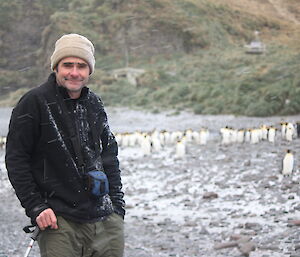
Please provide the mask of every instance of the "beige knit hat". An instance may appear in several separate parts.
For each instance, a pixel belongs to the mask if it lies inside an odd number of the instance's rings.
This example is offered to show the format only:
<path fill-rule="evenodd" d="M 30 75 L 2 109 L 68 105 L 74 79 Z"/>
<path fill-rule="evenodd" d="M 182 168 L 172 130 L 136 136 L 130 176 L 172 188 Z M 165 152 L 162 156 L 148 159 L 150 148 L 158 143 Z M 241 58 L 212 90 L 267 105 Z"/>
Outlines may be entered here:
<path fill-rule="evenodd" d="M 94 47 L 91 41 L 90 41 L 85 37 L 81 35 L 77 34 L 68 34 L 63 36 L 55 42 L 55 49 L 50 59 L 51 59 L 51 68 L 53 71 L 61 59 L 68 57 L 76 57 L 81 58 L 86 61 L 89 65 L 90 69 L 90 74 L 93 73 L 95 64 L 94 51 Z"/>

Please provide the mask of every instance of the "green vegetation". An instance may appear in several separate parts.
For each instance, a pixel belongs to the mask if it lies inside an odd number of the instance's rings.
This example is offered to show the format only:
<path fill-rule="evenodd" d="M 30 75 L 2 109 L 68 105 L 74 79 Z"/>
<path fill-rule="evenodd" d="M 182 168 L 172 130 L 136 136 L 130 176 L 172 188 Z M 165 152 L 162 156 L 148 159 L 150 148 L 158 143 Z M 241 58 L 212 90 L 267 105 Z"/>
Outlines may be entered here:
<path fill-rule="evenodd" d="M 154 60 L 152 65 L 148 64 L 143 66 L 148 72 L 140 78 L 140 85 L 136 87 L 128 83 L 125 79 L 102 87 L 97 90 L 105 102 L 110 105 L 124 105 L 137 106 L 155 109 L 159 108 L 189 109 L 200 114 L 231 114 L 257 116 L 297 114 L 300 110 L 300 97 L 299 62 L 300 54 L 294 55 L 293 53 L 280 51 L 279 46 L 273 46 L 263 55 L 246 55 L 241 47 L 232 48 L 230 52 L 219 49 L 209 50 L 204 53 L 200 50 L 192 55 L 178 55 L 166 60 L 161 56 Z"/>
<path fill-rule="evenodd" d="M 34 1 L 6 0 L 0 3 L 0 14 L 1 20 L 0 35 L 3 39 L 0 44 L 5 53 L 0 59 L 0 105 L 14 105 L 19 94 L 42 82 L 49 71 L 49 57 L 52 53 L 55 40 L 62 34 L 72 32 L 84 34 L 94 42 L 96 50 L 96 71 L 92 78 L 90 87 L 100 95 L 106 105 L 146 108 L 156 112 L 163 109 L 172 109 L 176 112 L 186 109 L 202 114 L 228 114 L 260 116 L 296 114 L 300 112 L 300 67 L 299 26 L 285 22 L 273 15 L 268 16 L 263 13 L 256 13 L 214 0 L 154 0 L 149 1 L 127 0 L 87 0 L 83 1 L 73 0 L 66 2 L 55 0 L 38 0 Z M 147 71 L 138 79 L 138 85 L 132 85 L 125 79 L 116 80 L 111 74 L 112 69 L 124 68 L 126 65 Z M 250 55 L 245 53 L 244 45 L 253 39 L 253 30 L 261 30 L 261 38 L 267 45 L 267 53 L 260 55 Z M 26 14 L 41 20 L 41 28 L 33 28 L 30 40 L 16 29 L 16 25 L 33 26 L 26 18 Z M 8 32 L 14 32 L 16 42 L 23 36 L 25 46 L 16 45 Z M 11 54 L 17 46 L 18 53 Z"/>

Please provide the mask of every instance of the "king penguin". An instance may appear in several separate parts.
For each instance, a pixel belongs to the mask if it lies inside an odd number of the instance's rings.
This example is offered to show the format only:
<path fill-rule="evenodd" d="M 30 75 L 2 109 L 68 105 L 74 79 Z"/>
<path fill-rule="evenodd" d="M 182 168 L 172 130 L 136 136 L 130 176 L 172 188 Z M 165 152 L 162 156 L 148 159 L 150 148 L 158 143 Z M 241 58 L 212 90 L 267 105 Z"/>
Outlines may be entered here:
<path fill-rule="evenodd" d="M 276 132 L 276 128 L 272 126 L 271 125 L 268 129 L 268 141 L 272 143 L 276 142 L 275 141 Z"/>
<path fill-rule="evenodd" d="M 243 143 L 244 141 L 245 132 L 244 129 L 239 129 L 237 135 L 237 142 L 239 143 Z"/>
<path fill-rule="evenodd" d="M 180 140 L 179 139 L 176 145 L 176 152 L 175 154 L 177 158 L 182 158 L 186 155 L 186 151 L 185 138 L 184 138 Z"/>
<path fill-rule="evenodd" d="M 151 139 L 149 135 L 145 134 L 142 141 L 141 146 L 142 151 L 144 156 L 148 156 L 151 155 L 152 145 Z"/>
<path fill-rule="evenodd" d="M 221 143 L 222 145 L 226 145 L 230 144 L 230 137 L 231 131 L 227 125 L 226 127 L 224 127 L 220 129 L 220 133 L 222 138 L 222 142 Z"/>
<path fill-rule="evenodd" d="M 296 131 L 294 126 L 293 123 L 289 122 L 288 124 L 287 122 L 286 129 L 286 138 L 285 138 L 286 140 L 291 142 L 292 141 Z"/>
<path fill-rule="evenodd" d="M 283 122 L 279 123 L 281 124 L 281 135 L 282 139 L 285 139 L 286 135 L 286 130 L 287 122 Z"/>
<path fill-rule="evenodd" d="M 6 141 L 6 137 L 2 137 L 1 135 L 0 140 L 0 148 L 5 149 Z"/>
<path fill-rule="evenodd" d="M 289 148 L 288 150 L 287 150 L 282 162 L 282 175 L 287 176 L 291 175 L 293 171 L 294 167 L 294 158 L 293 154 Z"/>

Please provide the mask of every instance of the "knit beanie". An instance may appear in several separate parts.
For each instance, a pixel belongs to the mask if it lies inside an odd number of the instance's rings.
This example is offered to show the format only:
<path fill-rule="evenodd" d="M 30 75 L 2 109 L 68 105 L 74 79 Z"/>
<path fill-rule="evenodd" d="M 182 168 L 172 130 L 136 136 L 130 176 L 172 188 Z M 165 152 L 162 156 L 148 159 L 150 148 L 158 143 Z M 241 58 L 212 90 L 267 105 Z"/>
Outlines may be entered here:
<path fill-rule="evenodd" d="M 93 73 L 95 64 L 94 51 L 94 47 L 91 41 L 90 41 L 85 37 L 81 35 L 77 34 L 66 34 L 68 35 L 64 35 L 56 41 L 55 45 L 55 49 L 50 59 L 51 59 L 51 68 L 53 71 L 61 59 L 68 57 L 76 57 L 80 58 L 84 60 L 89 64 L 90 70 L 90 74 Z"/>

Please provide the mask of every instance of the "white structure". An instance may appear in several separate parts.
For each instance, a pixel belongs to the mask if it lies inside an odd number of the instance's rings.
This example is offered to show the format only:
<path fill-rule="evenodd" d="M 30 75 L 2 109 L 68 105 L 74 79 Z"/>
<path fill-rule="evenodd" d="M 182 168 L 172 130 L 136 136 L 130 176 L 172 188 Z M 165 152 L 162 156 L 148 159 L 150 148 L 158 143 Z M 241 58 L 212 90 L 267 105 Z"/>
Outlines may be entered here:
<path fill-rule="evenodd" d="M 254 40 L 249 43 L 251 44 L 245 45 L 246 51 L 246 53 L 251 54 L 261 54 L 265 52 L 266 50 L 266 46 L 260 40 L 258 34 L 259 36 L 259 32 L 257 31 L 255 31 L 255 38 Z"/>
<path fill-rule="evenodd" d="M 134 85 L 135 86 L 138 84 L 137 79 L 140 76 L 144 73 L 145 73 L 145 70 L 141 69 L 129 68 L 128 66 L 127 68 L 117 69 L 112 71 L 112 75 L 113 75 L 115 79 L 126 78 L 130 84 Z"/>

